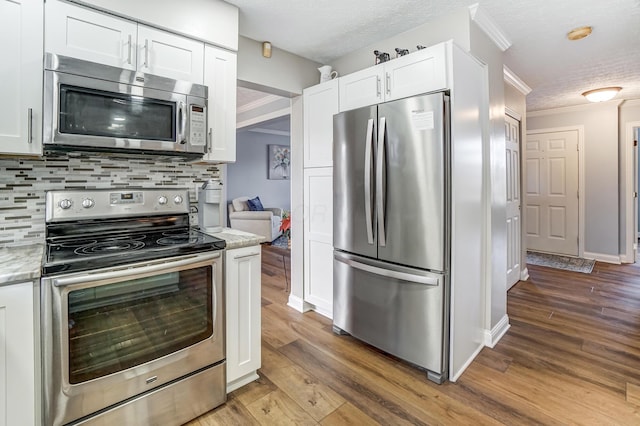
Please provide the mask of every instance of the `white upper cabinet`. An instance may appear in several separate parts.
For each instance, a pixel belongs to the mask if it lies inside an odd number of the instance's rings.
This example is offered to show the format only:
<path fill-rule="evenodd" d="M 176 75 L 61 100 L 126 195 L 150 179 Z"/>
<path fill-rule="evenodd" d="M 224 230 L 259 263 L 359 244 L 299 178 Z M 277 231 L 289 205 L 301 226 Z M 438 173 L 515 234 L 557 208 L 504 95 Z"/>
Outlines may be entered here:
<path fill-rule="evenodd" d="M 328 167 L 332 166 L 333 129 L 333 115 L 338 113 L 338 78 L 324 83 L 305 89 L 303 93 L 304 127 L 304 167 Z"/>
<path fill-rule="evenodd" d="M 136 56 L 137 24 L 131 21 L 60 1 L 51 0 L 45 3 L 46 14 L 45 25 L 45 50 L 48 52 L 131 70 L 136 71 Z"/>
<path fill-rule="evenodd" d="M 208 151 L 203 158 L 203 161 L 216 163 L 235 162 L 236 158 L 236 97 L 237 75 L 237 61 L 235 53 L 207 45 L 205 49 L 204 62 L 204 83 L 208 88 L 208 121 L 209 125 L 208 134 Z"/>
<path fill-rule="evenodd" d="M 76 5 L 53 0 L 48 0 L 45 5 L 45 51 L 107 65 L 202 84 L 203 79 L 204 43 L 136 23 L 132 21 Z"/>
<path fill-rule="evenodd" d="M 148 27 L 139 24 L 137 31 L 138 55 L 138 70 L 142 72 L 200 84 L 203 84 L 204 66 L 204 43 L 163 31 Z"/>
<path fill-rule="evenodd" d="M 449 88 L 447 78 L 447 43 L 440 44 L 432 46 L 366 69 L 353 73 L 340 78 L 340 111 L 344 111 L 388 101 L 399 99 L 419 94 L 441 90 Z"/>
<path fill-rule="evenodd" d="M 42 117 L 43 32 L 43 2 L 27 0 L 0 0 L 0 55 L 3 59 L 2 74 L 0 81 L 0 91 L 2 98 L 0 109 L 0 154 L 41 155 L 42 151 L 41 129 Z"/>

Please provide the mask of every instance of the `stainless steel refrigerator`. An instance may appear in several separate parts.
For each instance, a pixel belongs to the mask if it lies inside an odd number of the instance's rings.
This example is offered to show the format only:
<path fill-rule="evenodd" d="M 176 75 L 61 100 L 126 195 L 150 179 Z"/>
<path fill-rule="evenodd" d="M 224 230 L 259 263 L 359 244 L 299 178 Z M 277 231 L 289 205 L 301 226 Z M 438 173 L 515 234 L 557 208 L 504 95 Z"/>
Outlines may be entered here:
<path fill-rule="evenodd" d="M 447 93 L 433 93 L 344 112 L 334 116 L 333 242 L 334 252 L 333 328 L 336 333 L 344 332 L 426 370 L 429 379 L 441 384 L 447 377 L 449 291 L 450 181 L 449 106 Z"/>

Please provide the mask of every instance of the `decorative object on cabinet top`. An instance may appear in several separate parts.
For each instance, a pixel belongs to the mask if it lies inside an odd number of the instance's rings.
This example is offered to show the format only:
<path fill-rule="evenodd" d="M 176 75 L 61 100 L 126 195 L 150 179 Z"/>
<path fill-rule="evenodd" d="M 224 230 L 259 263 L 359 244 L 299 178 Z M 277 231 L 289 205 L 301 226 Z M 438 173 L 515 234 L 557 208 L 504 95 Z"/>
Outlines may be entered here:
<path fill-rule="evenodd" d="M 399 57 L 404 56 L 410 53 L 408 49 L 395 48 L 396 54 L 396 58 Z"/>
<path fill-rule="evenodd" d="M 374 50 L 375 59 L 375 63 L 376 65 L 390 60 L 390 56 L 389 53 L 376 50 Z"/>

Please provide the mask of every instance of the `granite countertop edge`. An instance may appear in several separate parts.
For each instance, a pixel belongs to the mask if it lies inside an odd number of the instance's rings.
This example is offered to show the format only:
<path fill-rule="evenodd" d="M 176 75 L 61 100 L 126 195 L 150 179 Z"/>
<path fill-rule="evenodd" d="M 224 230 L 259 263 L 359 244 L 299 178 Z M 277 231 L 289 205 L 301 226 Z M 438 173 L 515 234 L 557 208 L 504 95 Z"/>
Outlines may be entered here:
<path fill-rule="evenodd" d="M 0 286 L 10 285 L 39 279 L 41 276 L 41 270 L 44 252 L 44 244 L 33 244 L 22 246 L 0 248 Z"/>
<path fill-rule="evenodd" d="M 266 241 L 266 238 L 262 236 L 230 228 L 225 228 L 220 232 L 211 233 L 209 232 L 206 233 L 210 235 L 225 240 L 226 244 L 226 249 L 229 250 L 257 245 Z"/>

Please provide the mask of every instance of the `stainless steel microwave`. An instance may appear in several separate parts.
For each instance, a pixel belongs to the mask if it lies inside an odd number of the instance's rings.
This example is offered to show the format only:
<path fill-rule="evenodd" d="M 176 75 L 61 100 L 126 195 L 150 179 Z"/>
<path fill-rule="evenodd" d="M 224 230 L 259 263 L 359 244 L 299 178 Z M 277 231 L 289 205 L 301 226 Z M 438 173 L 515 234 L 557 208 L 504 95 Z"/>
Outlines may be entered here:
<path fill-rule="evenodd" d="M 127 70 L 48 53 L 45 56 L 44 88 L 43 139 L 45 152 L 60 151 L 98 151 L 116 154 L 159 154 L 199 159 L 205 153 L 207 141 L 207 86 Z"/>

